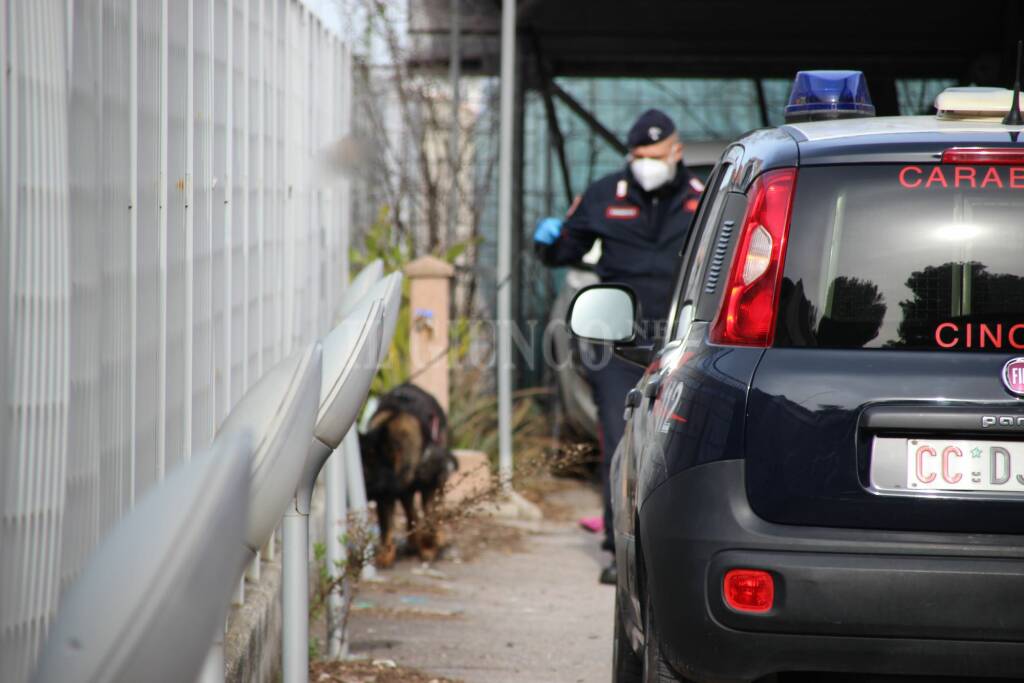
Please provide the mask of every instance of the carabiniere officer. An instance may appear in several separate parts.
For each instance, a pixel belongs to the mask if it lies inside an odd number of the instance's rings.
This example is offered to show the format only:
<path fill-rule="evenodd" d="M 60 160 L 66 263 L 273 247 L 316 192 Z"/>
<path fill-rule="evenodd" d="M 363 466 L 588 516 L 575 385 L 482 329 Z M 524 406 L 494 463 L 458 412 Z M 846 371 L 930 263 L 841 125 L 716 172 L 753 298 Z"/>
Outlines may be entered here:
<path fill-rule="evenodd" d="M 680 257 L 704 185 L 686 169 L 683 159 L 684 146 L 670 116 L 653 108 L 640 115 L 628 133 L 629 160 L 625 167 L 592 183 L 571 205 L 564 219 L 548 217 L 538 221 L 534 236 L 535 248 L 541 260 L 550 267 L 578 263 L 598 239 L 601 243 L 601 256 L 595 268 L 602 282 L 627 284 L 635 291 L 643 318 L 640 332 L 654 338 L 665 325 Z M 601 571 L 600 582 L 615 584 L 614 536 L 609 484 L 611 458 L 624 430 L 623 407 L 626 394 L 642 377 L 643 369 L 620 358 L 601 355 L 599 362 L 593 349 L 583 355 L 598 412 L 604 491 L 604 540 L 601 548 L 613 553 L 611 563 Z"/>

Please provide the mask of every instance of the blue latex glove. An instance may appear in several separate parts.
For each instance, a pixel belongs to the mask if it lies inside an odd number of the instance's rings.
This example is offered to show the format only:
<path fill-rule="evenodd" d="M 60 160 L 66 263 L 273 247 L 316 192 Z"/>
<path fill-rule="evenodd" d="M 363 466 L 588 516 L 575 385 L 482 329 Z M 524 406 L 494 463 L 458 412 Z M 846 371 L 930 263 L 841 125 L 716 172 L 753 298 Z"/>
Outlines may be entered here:
<path fill-rule="evenodd" d="M 556 217 L 546 217 L 539 220 L 535 229 L 533 238 L 535 242 L 546 245 L 551 245 L 559 238 L 564 220 Z"/>

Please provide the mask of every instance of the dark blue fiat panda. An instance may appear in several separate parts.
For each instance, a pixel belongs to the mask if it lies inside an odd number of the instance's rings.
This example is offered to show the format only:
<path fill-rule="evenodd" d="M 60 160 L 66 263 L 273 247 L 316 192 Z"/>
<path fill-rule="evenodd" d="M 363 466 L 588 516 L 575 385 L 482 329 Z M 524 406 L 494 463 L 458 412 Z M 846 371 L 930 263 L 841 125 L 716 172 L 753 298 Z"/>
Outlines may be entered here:
<path fill-rule="evenodd" d="M 1001 89 L 950 89 L 937 98 L 937 117 L 849 118 L 795 123 L 751 133 L 727 148 L 709 181 L 684 252 L 666 335 L 653 346 L 635 331 L 642 316 L 628 287 L 605 284 L 581 290 L 567 316 L 572 333 L 648 368 L 626 401 L 627 430 L 615 455 L 612 478 L 618 577 L 613 680 L 622 683 L 854 680 L 1024 678 L 1024 252 L 1024 138 L 1009 114 L 1012 93 Z"/>

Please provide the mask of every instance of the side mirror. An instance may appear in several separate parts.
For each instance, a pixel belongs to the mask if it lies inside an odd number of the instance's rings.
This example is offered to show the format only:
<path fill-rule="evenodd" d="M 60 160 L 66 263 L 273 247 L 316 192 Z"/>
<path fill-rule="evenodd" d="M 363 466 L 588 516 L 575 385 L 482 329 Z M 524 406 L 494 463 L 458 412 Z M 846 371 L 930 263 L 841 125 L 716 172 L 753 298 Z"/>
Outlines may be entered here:
<path fill-rule="evenodd" d="M 608 284 L 599 284 L 583 288 L 576 294 L 569 307 L 567 314 L 567 325 L 573 335 L 589 342 L 620 345 L 630 345 L 636 341 L 636 330 L 639 311 L 635 295 L 631 288 L 624 285 Z"/>

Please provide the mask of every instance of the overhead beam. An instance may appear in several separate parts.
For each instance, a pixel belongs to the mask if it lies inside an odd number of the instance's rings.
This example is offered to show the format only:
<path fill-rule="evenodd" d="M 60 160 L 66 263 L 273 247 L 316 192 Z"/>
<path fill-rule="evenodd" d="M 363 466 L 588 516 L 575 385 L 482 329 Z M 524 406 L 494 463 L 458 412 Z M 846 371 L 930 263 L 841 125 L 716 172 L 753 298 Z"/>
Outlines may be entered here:
<path fill-rule="evenodd" d="M 762 127 L 769 127 L 769 120 L 766 96 L 764 89 L 763 80 L 759 78 L 754 79 L 755 83 L 757 97 L 760 117 Z"/>
<path fill-rule="evenodd" d="M 517 12 L 517 24 L 521 27 L 529 23 L 531 15 L 536 8 L 541 5 L 542 0 L 521 0 L 518 5 Z"/>
<path fill-rule="evenodd" d="M 627 146 L 573 97 L 552 80 L 549 84 L 552 94 L 557 97 L 579 117 L 600 137 L 621 154 L 626 154 L 628 150 Z"/>
<path fill-rule="evenodd" d="M 624 9 L 620 0 L 518 0 L 515 7 L 518 29 L 536 31 L 558 76 L 791 78 L 796 70 L 810 68 L 854 68 L 866 71 L 887 70 L 894 78 L 962 78 L 977 59 L 1000 56 L 999 74 L 987 65 L 986 79 L 1007 85 L 1013 72 L 1013 56 L 1024 4 L 1014 0 L 975 0 L 968 12 L 960 3 L 936 3 L 930 0 L 862 0 L 858 12 L 812 0 L 781 0 L 777 3 L 751 3 L 741 0 L 655 2 L 644 0 Z M 463 58 L 485 73 L 496 73 L 501 0 L 467 0 L 473 21 L 463 21 L 463 37 L 480 30 L 470 46 L 464 42 Z M 438 38 L 415 45 L 412 61 L 422 68 L 441 66 L 447 58 L 448 0 L 407 0 L 420 13 L 408 31 Z M 811 36 L 790 18 L 814 12 L 834 30 Z M 877 16 L 886 16 L 886 31 L 877 32 Z M 956 41 L 936 41 L 935 35 L 955 35 Z M 735 18 L 725 31 L 722 17 Z M 758 40 L 767 33 L 773 36 L 773 41 Z"/>
<path fill-rule="evenodd" d="M 571 204 L 574 196 L 572 188 L 571 176 L 566 157 L 564 139 L 558 123 L 550 88 L 546 86 L 542 89 L 549 132 L 552 139 L 552 143 L 558 157 L 564 191 L 567 204 Z"/>
<path fill-rule="evenodd" d="M 546 64 L 535 34 L 531 33 L 537 70 L 540 81 L 549 133 L 552 145 L 558 157 L 566 200 L 567 204 L 572 204 L 573 196 L 571 176 L 565 151 L 564 137 L 562 133 L 558 122 L 552 95 L 552 88 L 553 82 Z"/>

